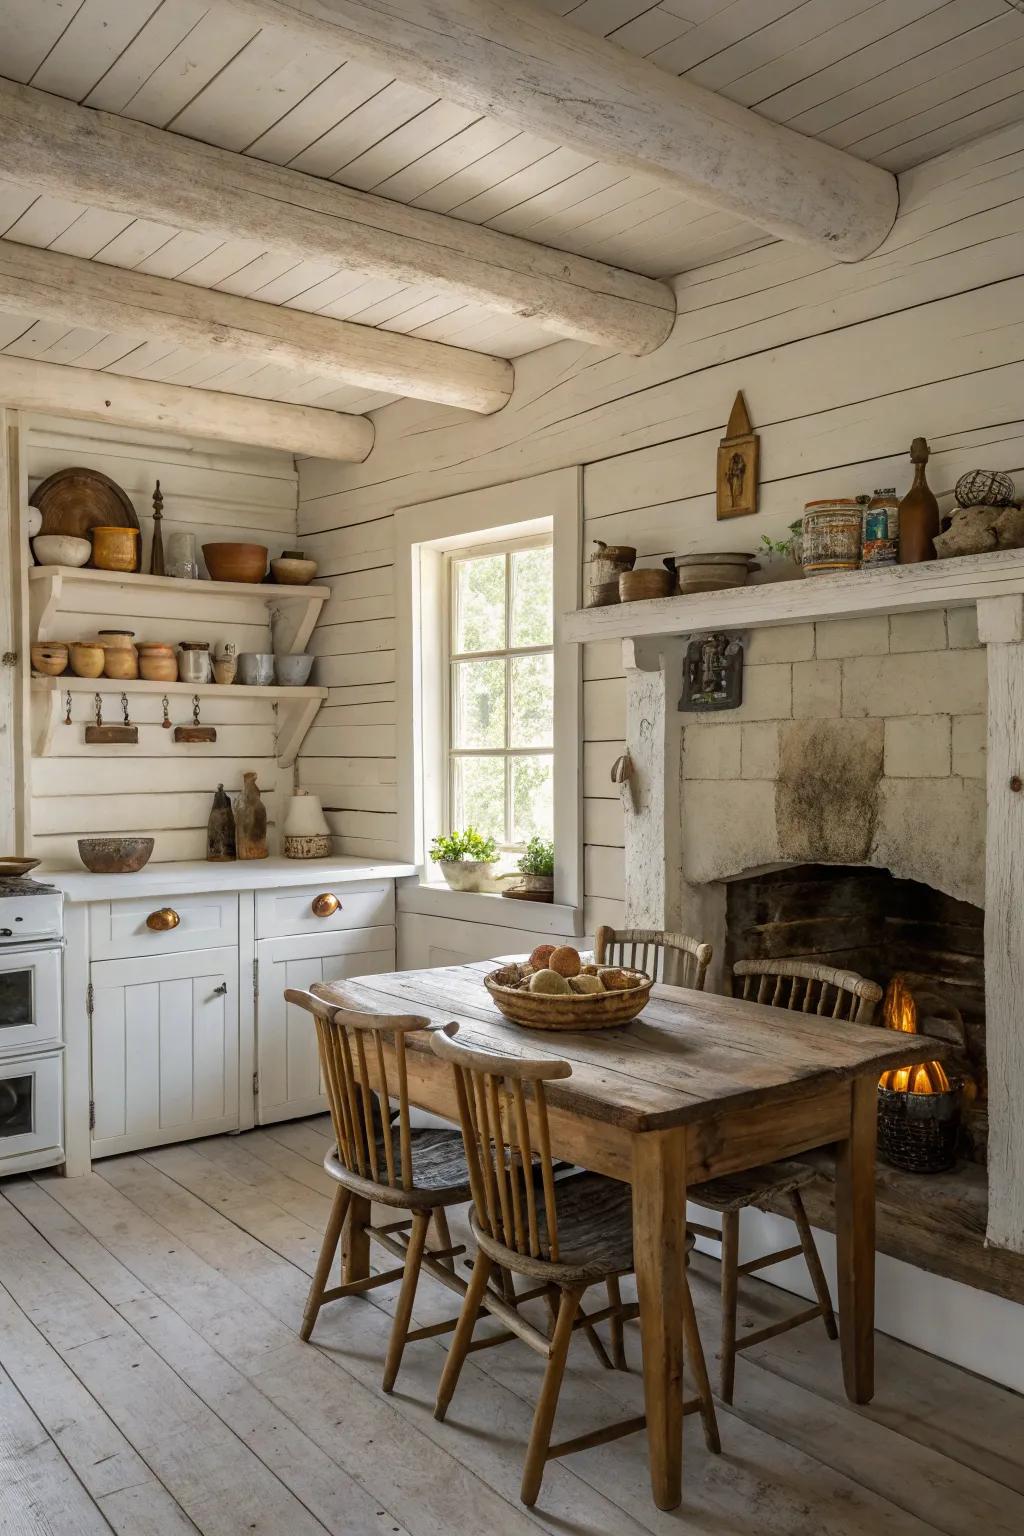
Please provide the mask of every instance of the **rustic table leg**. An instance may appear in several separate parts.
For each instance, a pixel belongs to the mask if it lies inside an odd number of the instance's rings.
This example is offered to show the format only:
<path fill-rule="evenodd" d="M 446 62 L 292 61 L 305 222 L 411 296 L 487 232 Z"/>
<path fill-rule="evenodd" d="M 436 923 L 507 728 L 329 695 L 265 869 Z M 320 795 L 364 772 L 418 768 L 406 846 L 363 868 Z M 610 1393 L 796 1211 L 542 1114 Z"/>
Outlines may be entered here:
<path fill-rule="evenodd" d="M 640 1310 L 646 1416 L 652 1492 L 656 1504 L 662 1511 L 677 1508 L 682 1498 L 683 1311 L 684 1303 L 686 1155 L 685 1130 L 639 1132 L 633 1139 L 633 1212 L 634 1258 Z"/>
<path fill-rule="evenodd" d="M 837 1145 L 835 1202 L 841 1351 L 845 1390 L 850 1401 L 862 1404 L 869 1403 L 874 1393 L 875 1158 L 877 1085 L 873 1077 L 860 1077 L 851 1083 L 851 1117 L 849 1138 Z"/>
<path fill-rule="evenodd" d="M 349 1207 L 348 1216 L 342 1236 L 342 1281 L 347 1284 L 353 1281 L 366 1278 L 370 1272 L 370 1237 L 365 1229 L 371 1218 L 371 1208 L 369 1200 L 361 1196 L 353 1195 Z"/>

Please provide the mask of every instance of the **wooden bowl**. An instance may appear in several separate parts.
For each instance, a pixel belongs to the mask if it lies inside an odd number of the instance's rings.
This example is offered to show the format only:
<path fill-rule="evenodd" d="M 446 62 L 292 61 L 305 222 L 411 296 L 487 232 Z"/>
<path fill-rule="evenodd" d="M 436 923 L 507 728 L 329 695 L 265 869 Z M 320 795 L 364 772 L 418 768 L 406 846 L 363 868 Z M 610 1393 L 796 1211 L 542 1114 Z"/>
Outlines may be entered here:
<path fill-rule="evenodd" d="M 498 978 L 509 974 L 509 968 L 503 967 L 485 976 L 484 984 L 498 1009 L 509 1020 L 525 1027 L 554 1031 L 584 1031 L 619 1027 L 639 1015 L 648 1001 L 653 982 L 645 973 L 622 967 L 626 974 L 640 978 L 640 984 L 630 989 L 600 993 L 552 995 L 532 992 L 525 988 L 501 983 Z"/>
<path fill-rule="evenodd" d="M 267 572 L 268 547 L 258 544 L 225 542 L 203 544 L 203 554 L 211 580 L 255 584 L 262 582 Z"/>
<path fill-rule="evenodd" d="M 621 573 L 619 577 L 619 595 L 621 603 L 671 596 L 675 588 L 675 575 L 664 569 L 645 568 Z"/>
<path fill-rule="evenodd" d="M 97 874 L 118 874 L 136 872 L 146 865 L 154 849 L 155 839 L 148 837 L 98 837 L 79 839 L 77 843 L 80 858 L 87 869 Z"/>
<path fill-rule="evenodd" d="M 30 657 L 32 666 L 35 671 L 47 676 L 58 676 L 65 672 L 69 663 L 69 646 L 62 642 L 36 642 L 30 646 Z"/>

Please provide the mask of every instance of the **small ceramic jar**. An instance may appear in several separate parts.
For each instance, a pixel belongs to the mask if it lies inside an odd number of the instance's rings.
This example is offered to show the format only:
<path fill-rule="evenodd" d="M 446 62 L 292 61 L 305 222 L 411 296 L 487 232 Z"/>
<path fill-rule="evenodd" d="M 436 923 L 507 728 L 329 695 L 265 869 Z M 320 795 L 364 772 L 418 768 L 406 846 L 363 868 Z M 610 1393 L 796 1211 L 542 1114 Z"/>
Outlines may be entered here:
<path fill-rule="evenodd" d="M 181 642 L 178 651 L 178 676 L 180 681 L 193 684 L 210 683 L 212 676 L 211 662 L 208 642 Z"/>
<path fill-rule="evenodd" d="M 96 568 L 105 570 L 135 573 L 138 568 L 138 562 L 140 533 L 139 528 L 98 526 L 92 529 L 92 561 Z"/>
<path fill-rule="evenodd" d="M 99 678 L 103 673 L 106 654 L 103 647 L 96 641 L 88 642 L 72 642 L 70 649 L 71 670 L 76 676 L 88 678 Z"/>
<path fill-rule="evenodd" d="M 69 658 L 69 646 L 61 642 L 39 642 L 31 645 L 30 653 L 33 670 L 48 676 L 59 676 L 67 669 Z"/>
<path fill-rule="evenodd" d="M 114 630 L 100 630 L 96 642 L 103 648 L 105 656 L 104 675 L 113 680 L 133 680 L 139 677 L 139 662 L 138 653 L 134 644 L 134 632 Z"/>
<path fill-rule="evenodd" d="M 142 678 L 149 681 L 170 682 L 178 680 L 178 664 L 175 649 L 171 644 L 160 642 L 142 642 L 137 647 L 139 655 L 139 670 Z"/>

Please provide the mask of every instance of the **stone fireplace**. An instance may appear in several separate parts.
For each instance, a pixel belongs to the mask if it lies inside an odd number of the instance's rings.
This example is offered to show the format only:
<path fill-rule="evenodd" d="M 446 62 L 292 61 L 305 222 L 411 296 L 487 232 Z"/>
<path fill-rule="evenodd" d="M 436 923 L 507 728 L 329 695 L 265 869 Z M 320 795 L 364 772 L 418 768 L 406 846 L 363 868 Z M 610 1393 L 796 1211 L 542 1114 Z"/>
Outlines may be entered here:
<path fill-rule="evenodd" d="M 928 1240 L 935 1263 L 900 1242 L 905 1217 L 891 1223 L 895 1255 L 1021 1300 L 1024 1295 L 1024 1169 L 1024 1126 L 1011 1083 L 1024 1066 L 1024 822 L 1017 739 L 1024 730 L 1024 603 L 1019 595 L 979 596 L 978 602 L 783 624 L 776 612 L 765 625 L 739 629 L 747 651 L 742 705 L 703 716 L 678 712 L 685 635 L 626 640 L 627 739 L 633 774 L 624 791 L 626 830 L 626 921 L 637 926 L 682 928 L 714 942 L 717 986 L 723 990 L 735 958 L 810 955 L 886 983 L 895 971 L 913 978 L 942 1033 L 962 1018 L 962 1056 L 978 1088 L 965 1116 L 964 1162 L 934 1183 L 936 1209 L 967 1226 L 946 1245 L 955 1256 L 944 1270 L 941 1237 Z M 827 582 L 790 584 L 796 603 L 828 610 Z M 886 1246 L 886 1221 L 880 1205 L 879 1245 Z M 903 568 L 893 582 L 902 583 L 915 568 Z"/>

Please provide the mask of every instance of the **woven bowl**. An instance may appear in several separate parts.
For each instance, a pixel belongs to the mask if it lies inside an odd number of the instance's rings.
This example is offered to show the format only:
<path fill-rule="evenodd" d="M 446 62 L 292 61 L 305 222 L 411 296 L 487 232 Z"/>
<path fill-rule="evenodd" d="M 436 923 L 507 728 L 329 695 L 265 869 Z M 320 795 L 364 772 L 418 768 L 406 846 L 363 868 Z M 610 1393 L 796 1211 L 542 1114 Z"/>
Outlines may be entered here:
<path fill-rule="evenodd" d="M 653 981 L 643 973 L 620 967 L 629 975 L 641 977 L 640 985 L 626 990 L 584 994 L 554 995 L 537 993 L 500 983 L 497 979 L 508 968 L 502 968 L 485 976 L 484 984 L 498 1009 L 510 1021 L 529 1028 L 557 1031 L 584 1031 L 619 1027 L 639 1015 L 648 1001 Z"/>

